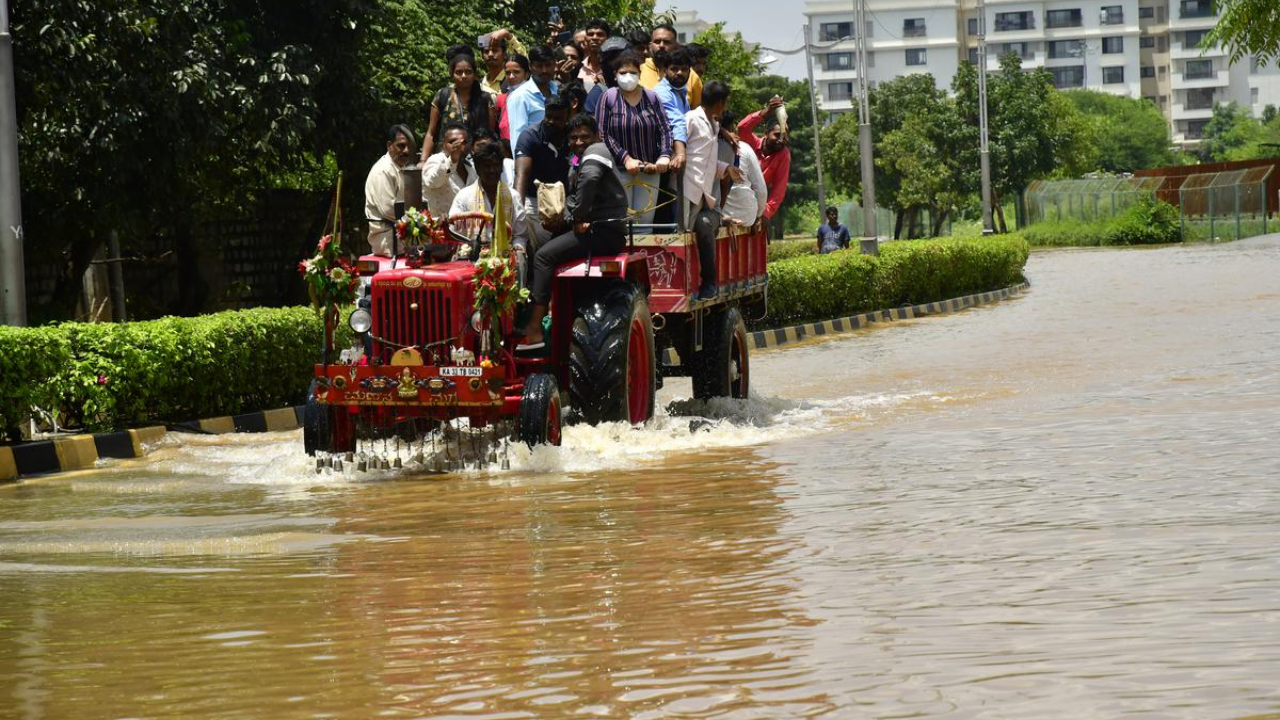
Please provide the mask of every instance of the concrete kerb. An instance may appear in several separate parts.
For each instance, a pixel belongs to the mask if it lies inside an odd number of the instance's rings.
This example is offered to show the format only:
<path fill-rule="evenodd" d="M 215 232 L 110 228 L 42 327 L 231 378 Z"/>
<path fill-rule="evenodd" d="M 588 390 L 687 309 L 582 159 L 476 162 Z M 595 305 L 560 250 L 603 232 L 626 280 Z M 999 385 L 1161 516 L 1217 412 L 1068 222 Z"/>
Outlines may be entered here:
<path fill-rule="evenodd" d="M 152 426 L 116 432 L 80 435 L 8 446 L 0 446 L 0 481 L 13 481 L 25 476 L 43 475 L 92 468 L 100 458 L 135 458 L 144 456 L 149 448 L 171 431 L 205 434 L 288 431 L 301 427 L 304 415 L 304 405 L 177 423 L 170 426 Z M 1000 301 L 1018 294 L 1029 288 L 1026 282 L 1006 288 L 942 301 L 869 312 L 842 318 L 749 333 L 748 343 L 751 350 L 769 349 L 797 343 L 812 337 L 846 333 L 865 328 L 875 323 L 889 322 L 955 312 L 979 305 Z M 669 348 L 663 358 L 665 365 L 679 365 L 679 357 Z"/>
<path fill-rule="evenodd" d="M 286 431 L 301 427 L 304 407 L 296 406 L 226 417 L 190 421 L 169 426 L 151 426 L 115 432 L 86 434 L 0 447 L 0 481 L 13 481 L 23 477 L 43 475 L 92 468 L 100 458 L 142 458 L 151 447 L 170 431 L 215 434 L 242 432 Z"/>

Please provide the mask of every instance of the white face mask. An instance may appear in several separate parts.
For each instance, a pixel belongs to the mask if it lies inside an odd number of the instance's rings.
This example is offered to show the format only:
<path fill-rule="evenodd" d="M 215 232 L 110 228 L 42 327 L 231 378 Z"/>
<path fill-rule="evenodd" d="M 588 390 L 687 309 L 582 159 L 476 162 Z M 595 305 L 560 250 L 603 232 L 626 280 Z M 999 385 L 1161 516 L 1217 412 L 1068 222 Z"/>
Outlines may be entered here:
<path fill-rule="evenodd" d="M 639 83 L 639 75 L 634 73 L 623 73 L 616 75 L 616 81 L 619 88 L 625 92 L 629 92 L 635 89 Z"/>

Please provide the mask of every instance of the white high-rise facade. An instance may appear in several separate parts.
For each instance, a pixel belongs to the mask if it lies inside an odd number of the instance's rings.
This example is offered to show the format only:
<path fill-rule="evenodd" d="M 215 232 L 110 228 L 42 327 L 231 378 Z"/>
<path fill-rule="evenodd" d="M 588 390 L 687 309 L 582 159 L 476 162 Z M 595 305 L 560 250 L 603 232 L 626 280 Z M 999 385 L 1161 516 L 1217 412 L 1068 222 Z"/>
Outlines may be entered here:
<path fill-rule="evenodd" d="M 985 0 L 989 70 L 996 70 L 1000 55 L 1019 54 L 1024 68 L 1045 67 L 1059 89 L 1085 88 L 1145 99 L 1157 105 L 1169 121 L 1173 142 L 1186 145 L 1198 141 L 1216 103 L 1236 102 L 1259 117 L 1268 104 L 1280 106 L 1280 69 L 1260 66 L 1248 58 L 1233 66 L 1220 46 L 1203 49 L 1197 46 L 1218 18 L 1210 0 Z M 872 85 L 911 73 L 931 73 L 940 88 L 949 88 L 961 60 L 977 61 L 977 0 L 868 0 L 868 79 Z M 852 111 L 858 69 L 853 66 L 853 0 L 811 0 L 805 4 L 814 56 L 814 78 L 823 107 L 833 113 Z"/>

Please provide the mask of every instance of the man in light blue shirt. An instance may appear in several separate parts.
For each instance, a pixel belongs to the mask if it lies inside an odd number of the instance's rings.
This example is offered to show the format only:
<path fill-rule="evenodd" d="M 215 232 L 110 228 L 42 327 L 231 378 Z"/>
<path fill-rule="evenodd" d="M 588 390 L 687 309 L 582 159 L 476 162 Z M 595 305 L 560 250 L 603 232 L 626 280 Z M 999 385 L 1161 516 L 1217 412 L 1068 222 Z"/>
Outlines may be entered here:
<path fill-rule="evenodd" d="M 509 94 L 506 103 L 506 109 L 510 131 L 510 142 L 513 149 L 518 145 L 520 135 L 525 129 L 542 121 L 545 114 L 545 103 L 548 96 L 558 93 L 558 85 L 553 79 L 556 67 L 553 51 L 545 46 L 537 46 L 530 51 L 529 58 L 532 75 L 531 80 L 522 84 Z"/>
<path fill-rule="evenodd" d="M 686 117 L 690 109 L 686 87 L 692 63 L 692 55 L 686 48 L 680 48 L 671 52 L 658 52 L 653 59 L 659 70 L 665 77 L 653 88 L 663 106 L 671 129 L 673 140 L 673 153 L 671 161 L 671 169 L 678 171 L 683 167 L 688 136 Z"/>

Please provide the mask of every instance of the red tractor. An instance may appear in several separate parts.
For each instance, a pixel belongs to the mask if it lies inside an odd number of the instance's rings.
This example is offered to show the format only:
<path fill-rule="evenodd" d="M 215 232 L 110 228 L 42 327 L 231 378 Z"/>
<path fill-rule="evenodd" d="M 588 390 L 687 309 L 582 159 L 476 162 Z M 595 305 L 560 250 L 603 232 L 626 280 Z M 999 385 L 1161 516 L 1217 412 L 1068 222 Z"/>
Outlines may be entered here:
<path fill-rule="evenodd" d="M 559 446 L 564 421 L 645 423 L 655 414 L 655 393 L 665 376 L 691 376 L 695 396 L 747 398 L 750 376 L 745 315 L 763 315 L 767 296 L 766 237 L 762 228 L 722 231 L 717 243 L 718 296 L 696 301 L 700 263 L 693 234 L 676 225 L 633 228 L 628 246 L 621 254 L 589 257 L 560 266 L 554 278 L 547 349 L 538 358 L 516 354 L 516 317 L 482 318 L 475 305 L 480 233 L 471 238 L 456 232 L 457 218 L 452 218 L 447 242 L 397 249 L 394 257 L 362 256 L 357 268 L 368 280 L 350 320 L 357 344 L 334 359 L 332 347 L 316 367 L 303 436 L 308 454 L 329 453 L 329 465 L 340 468 L 341 454 L 350 462 L 359 442 L 373 450 L 373 464 L 386 466 L 390 447 L 407 448 L 412 458 L 437 470 L 455 469 L 468 462 L 494 462 L 509 440 Z M 471 246 L 468 259 L 451 260 L 458 243 Z M 668 349 L 674 350 L 680 364 L 665 364 Z"/>

